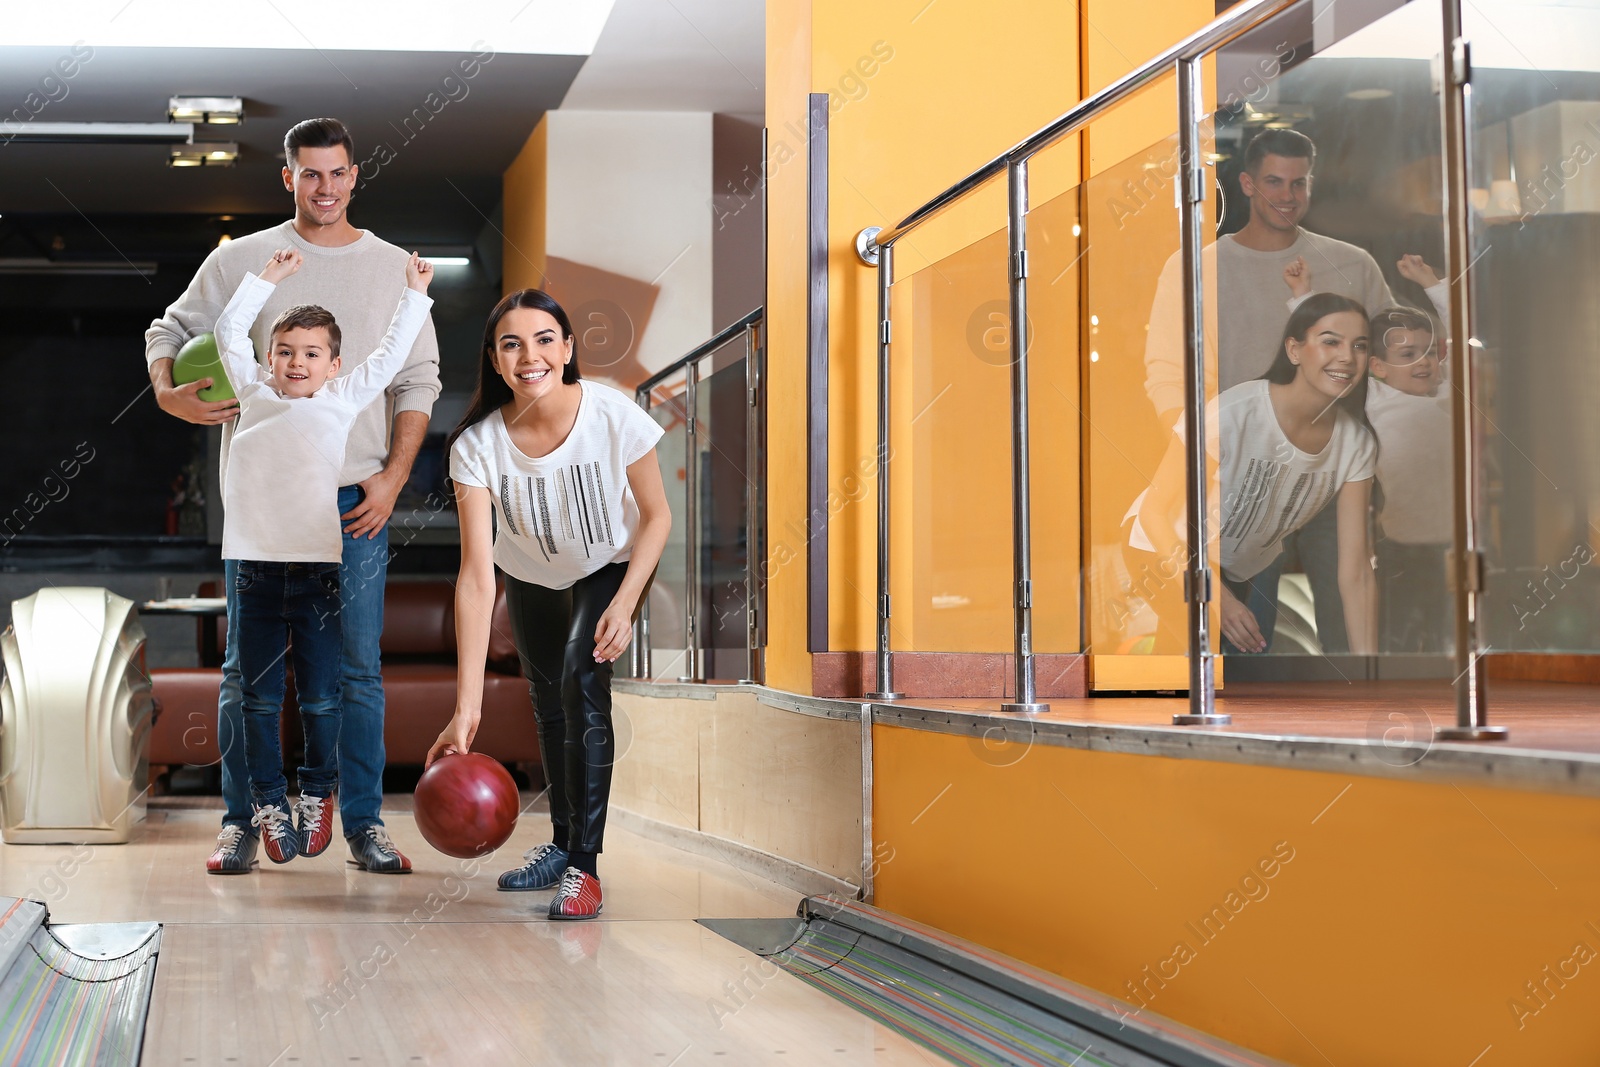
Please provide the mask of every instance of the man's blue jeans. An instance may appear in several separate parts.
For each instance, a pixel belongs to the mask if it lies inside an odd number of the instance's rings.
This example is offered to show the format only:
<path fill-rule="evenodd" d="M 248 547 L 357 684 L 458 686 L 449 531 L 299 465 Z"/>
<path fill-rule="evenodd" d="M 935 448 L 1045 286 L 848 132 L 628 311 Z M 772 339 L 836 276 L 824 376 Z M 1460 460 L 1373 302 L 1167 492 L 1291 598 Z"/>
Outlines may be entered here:
<path fill-rule="evenodd" d="M 305 762 L 297 774 L 302 795 L 330 797 L 336 787 L 340 721 L 340 679 L 343 648 L 340 616 L 339 563 L 237 561 L 234 582 L 244 727 L 243 736 L 253 805 L 284 807 L 287 789 L 280 743 L 280 723 L 286 688 L 286 658 L 292 658 L 299 709 L 305 736 Z"/>
<path fill-rule="evenodd" d="M 386 760 L 383 737 L 384 699 L 380 669 L 379 641 L 383 620 L 383 598 L 389 554 L 387 525 L 373 538 L 344 536 L 340 578 L 344 654 L 341 679 L 343 709 L 338 760 L 341 821 L 345 836 L 357 835 L 368 825 L 381 825 L 382 773 Z M 235 587 L 237 571 L 235 561 L 225 561 L 225 585 L 228 601 L 228 638 L 219 703 L 219 742 L 222 754 L 222 789 L 226 810 L 222 823 L 248 826 L 252 814 L 244 749 Z M 337 505 L 341 514 L 353 508 L 364 495 L 357 485 L 340 488 Z"/>

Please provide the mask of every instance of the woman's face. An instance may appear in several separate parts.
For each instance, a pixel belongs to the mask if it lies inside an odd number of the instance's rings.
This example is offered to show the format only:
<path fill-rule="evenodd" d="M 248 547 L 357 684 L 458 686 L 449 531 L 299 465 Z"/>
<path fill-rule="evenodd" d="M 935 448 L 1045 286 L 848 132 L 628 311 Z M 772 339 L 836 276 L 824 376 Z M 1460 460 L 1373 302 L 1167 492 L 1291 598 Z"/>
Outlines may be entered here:
<path fill-rule="evenodd" d="M 560 387 L 564 365 L 573 358 L 572 338 L 563 339 L 560 325 L 552 315 L 542 310 L 527 308 L 514 308 L 501 317 L 494 329 L 492 359 L 496 371 L 506 382 L 516 397 L 535 401 Z"/>
<path fill-rule="evenodd" d="M 1356 385 L 1367 367 L 1369 343 L 1367 319 L 1355 311 L 1343 311 L 1324 316 L 1311 326 L 1303 341 L 1291 338 L 1286 342 L 1287 357 L 1299 367 L 1299 376 L 1320 393 L 1334 399 L 1344 396 Z"/>

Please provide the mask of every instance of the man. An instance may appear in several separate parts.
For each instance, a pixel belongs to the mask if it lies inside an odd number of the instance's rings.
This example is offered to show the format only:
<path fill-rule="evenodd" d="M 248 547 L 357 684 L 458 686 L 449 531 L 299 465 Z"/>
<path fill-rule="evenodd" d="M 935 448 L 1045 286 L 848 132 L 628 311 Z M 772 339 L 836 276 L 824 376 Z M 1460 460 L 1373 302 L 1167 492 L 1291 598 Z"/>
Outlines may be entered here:
<path fill-rule="evenodd" d="M 269 326 L 285 307 L 317 302 L 336 315 L 342 330 L 346 374 L 380 344 L 393 310 L 394 295 L 403 280 L 407 253 L 350 224 L 346 214 L 357 177 L 353 142 L 342 122 L 326 118 L 299 122 L 285 136 L 284 186 L 294 197 L 295 216 L 288 222 L 223 244 L 210 253 L 185 292 L 146 333 L 146 357 L 157 402 L 168 413 L 195 424 L 223 426 L 219 481 L 225 477 L 236 401 L 205 402 L 196 395 L 211 379 L 174 386 L 171 371 L 176 351 L 189 338 L 211 329 L 240 281 L 279 248 L 296 248 L 305 257 L 303 269 L 279 286 L 250 331 L 259 352 L 267 350 Z M 365 871 L 408 874 L 411 863 L 392 843 L 379 815 L 382 794 L 384 697 L 378 660 L 388 551 L 386 524 L 426 432 L 431 408 L 440 391 L 437 340 L 430 318 L 382 402 L 365 409 L 351 431 L 337 499 L 344 532 L 340 579 L 344 640 L 341 676 L 343 717 L 339 741 L 340 816 L 354 865 Z M 219 704 L 219 734 L 225 814 L 216 850 L 207 861 L 208 874 L 240 874 L 253 869 L 259 836 L 253 828 L 243 745 L 241 682 L 235 626 L 235 562 L 225 561 L 230 626 Z"/>
<path fill-rule="evenodd" d="M 1283 272 L 1298 259 L 1311 274 L 1314 291 L 1338 293 L 1361 302 L 1371 315 L 1395 303 L 1382 273 L 1372 255 L 1351 244 L 1308 231 L 1299 225 L 1310 206 L 1315 147 L 1310 138 L 1293 130 L 1264 130 L 1248 144 L 1238 184 L 1250 207 L 1250 219 L 1240 231 L 1221 237 L 1201 253 L 1208 292 L 1215 291 L 1215 315 L 1206 315 L 1208 358 L 1215 357 L 1218 392 L 1265 374 L 1281 343 L 1290 312 L 1290 294 Z M 1183 405 L 1182 266 L 1176 254 L 1167 261 L 1159 277 L 1146 343 L 1146 390 L 1166 426 L 1180 425 Z M 1320 645 L 1327 654 L 1349 651 L 1337 581 L 1336 515 L 1332 504 L 1284 542 L 1286 555 L 1297 552 L 1312 589 Z"/>

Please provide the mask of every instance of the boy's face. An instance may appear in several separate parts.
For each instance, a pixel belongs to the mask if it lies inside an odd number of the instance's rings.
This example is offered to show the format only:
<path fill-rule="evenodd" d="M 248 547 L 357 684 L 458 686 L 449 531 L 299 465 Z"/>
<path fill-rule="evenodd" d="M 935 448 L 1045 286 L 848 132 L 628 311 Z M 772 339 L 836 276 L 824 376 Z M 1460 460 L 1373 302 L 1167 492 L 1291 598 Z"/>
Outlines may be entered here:
<path fill-rule="evenodd" d="M 1369 363 L 1371 374 L 1396 389 L 1414 396 L 1436 396 L 1443 379 L 1438 349 L 1430 330 L 1395 328 L 1388 330 L 1377 352 L 1371 356 Z"/>
<path fill-rule="evenodd" d="M 328 330 L 323 327 L 294 327 L 275 334 L 272 340 L 271 370 L 275 385 L 284 396 L 299 398 L 311 396 L 337 373 L 340 363 L 339 357 L 331 355 L 332 346 Z"/>

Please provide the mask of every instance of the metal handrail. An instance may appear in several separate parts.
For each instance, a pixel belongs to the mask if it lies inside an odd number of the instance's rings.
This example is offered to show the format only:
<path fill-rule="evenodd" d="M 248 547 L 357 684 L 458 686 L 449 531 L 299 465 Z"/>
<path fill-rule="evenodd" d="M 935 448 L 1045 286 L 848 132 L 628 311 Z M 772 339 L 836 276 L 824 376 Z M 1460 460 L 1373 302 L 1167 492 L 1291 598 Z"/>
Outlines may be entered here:
<path fill-rule="evenodd" d="M 636 395 L 648 393 L 674 374 L 726 344 L 748 328 L 761 321 L 765 309 L 757 307 L 674 361 L 652 375 L 636 388 Z"/>
<path fill-rule="evenodd" d="M 744 341 L 746 412 L 746 477 L 751 498 L 746 509 L 747 541 L 745 570 L 746 636 L 746 681 L 760 681 L 763 675 L 758 617 L 761 590 L 759 548 L 763 541 L 758 525 L 763 519 L 757 497 L 763 453 L 759 445 L 764 413 L 764 377 L 758 364 L 765 350 L 757 341 L 764 319 L 764 307 L 757 307 L 645 380 L 635 390 L 635 401 L 648 414 L 654 389 L 680 371 L 685 375 L 685 607 L 686 674 L 679 681 L 705 682 L 706 652 L 701 646 L 699 551 L 700 502 L 698 488 L 698 435 L 697 400 L 700 361 L 742 336 Z M 649 610 L 647 599 L 635 624 L 631 663 L 634 677 L 652 678 Z"/>
<path fill-rule="evenodd" d="M 1010 164 L 1023 161 L 1076 131 L 1118 103 L 1173 70 L 1178 61 L 1199 59 L 1300 0 L 1260 0 L 1228 11 L 1151 60 L 1079 102 L 1063 114 L 925 203 L 896 225 L 877 231 L 867 249 L 892 243 L 989 180 L 1004 173 Z"/>

